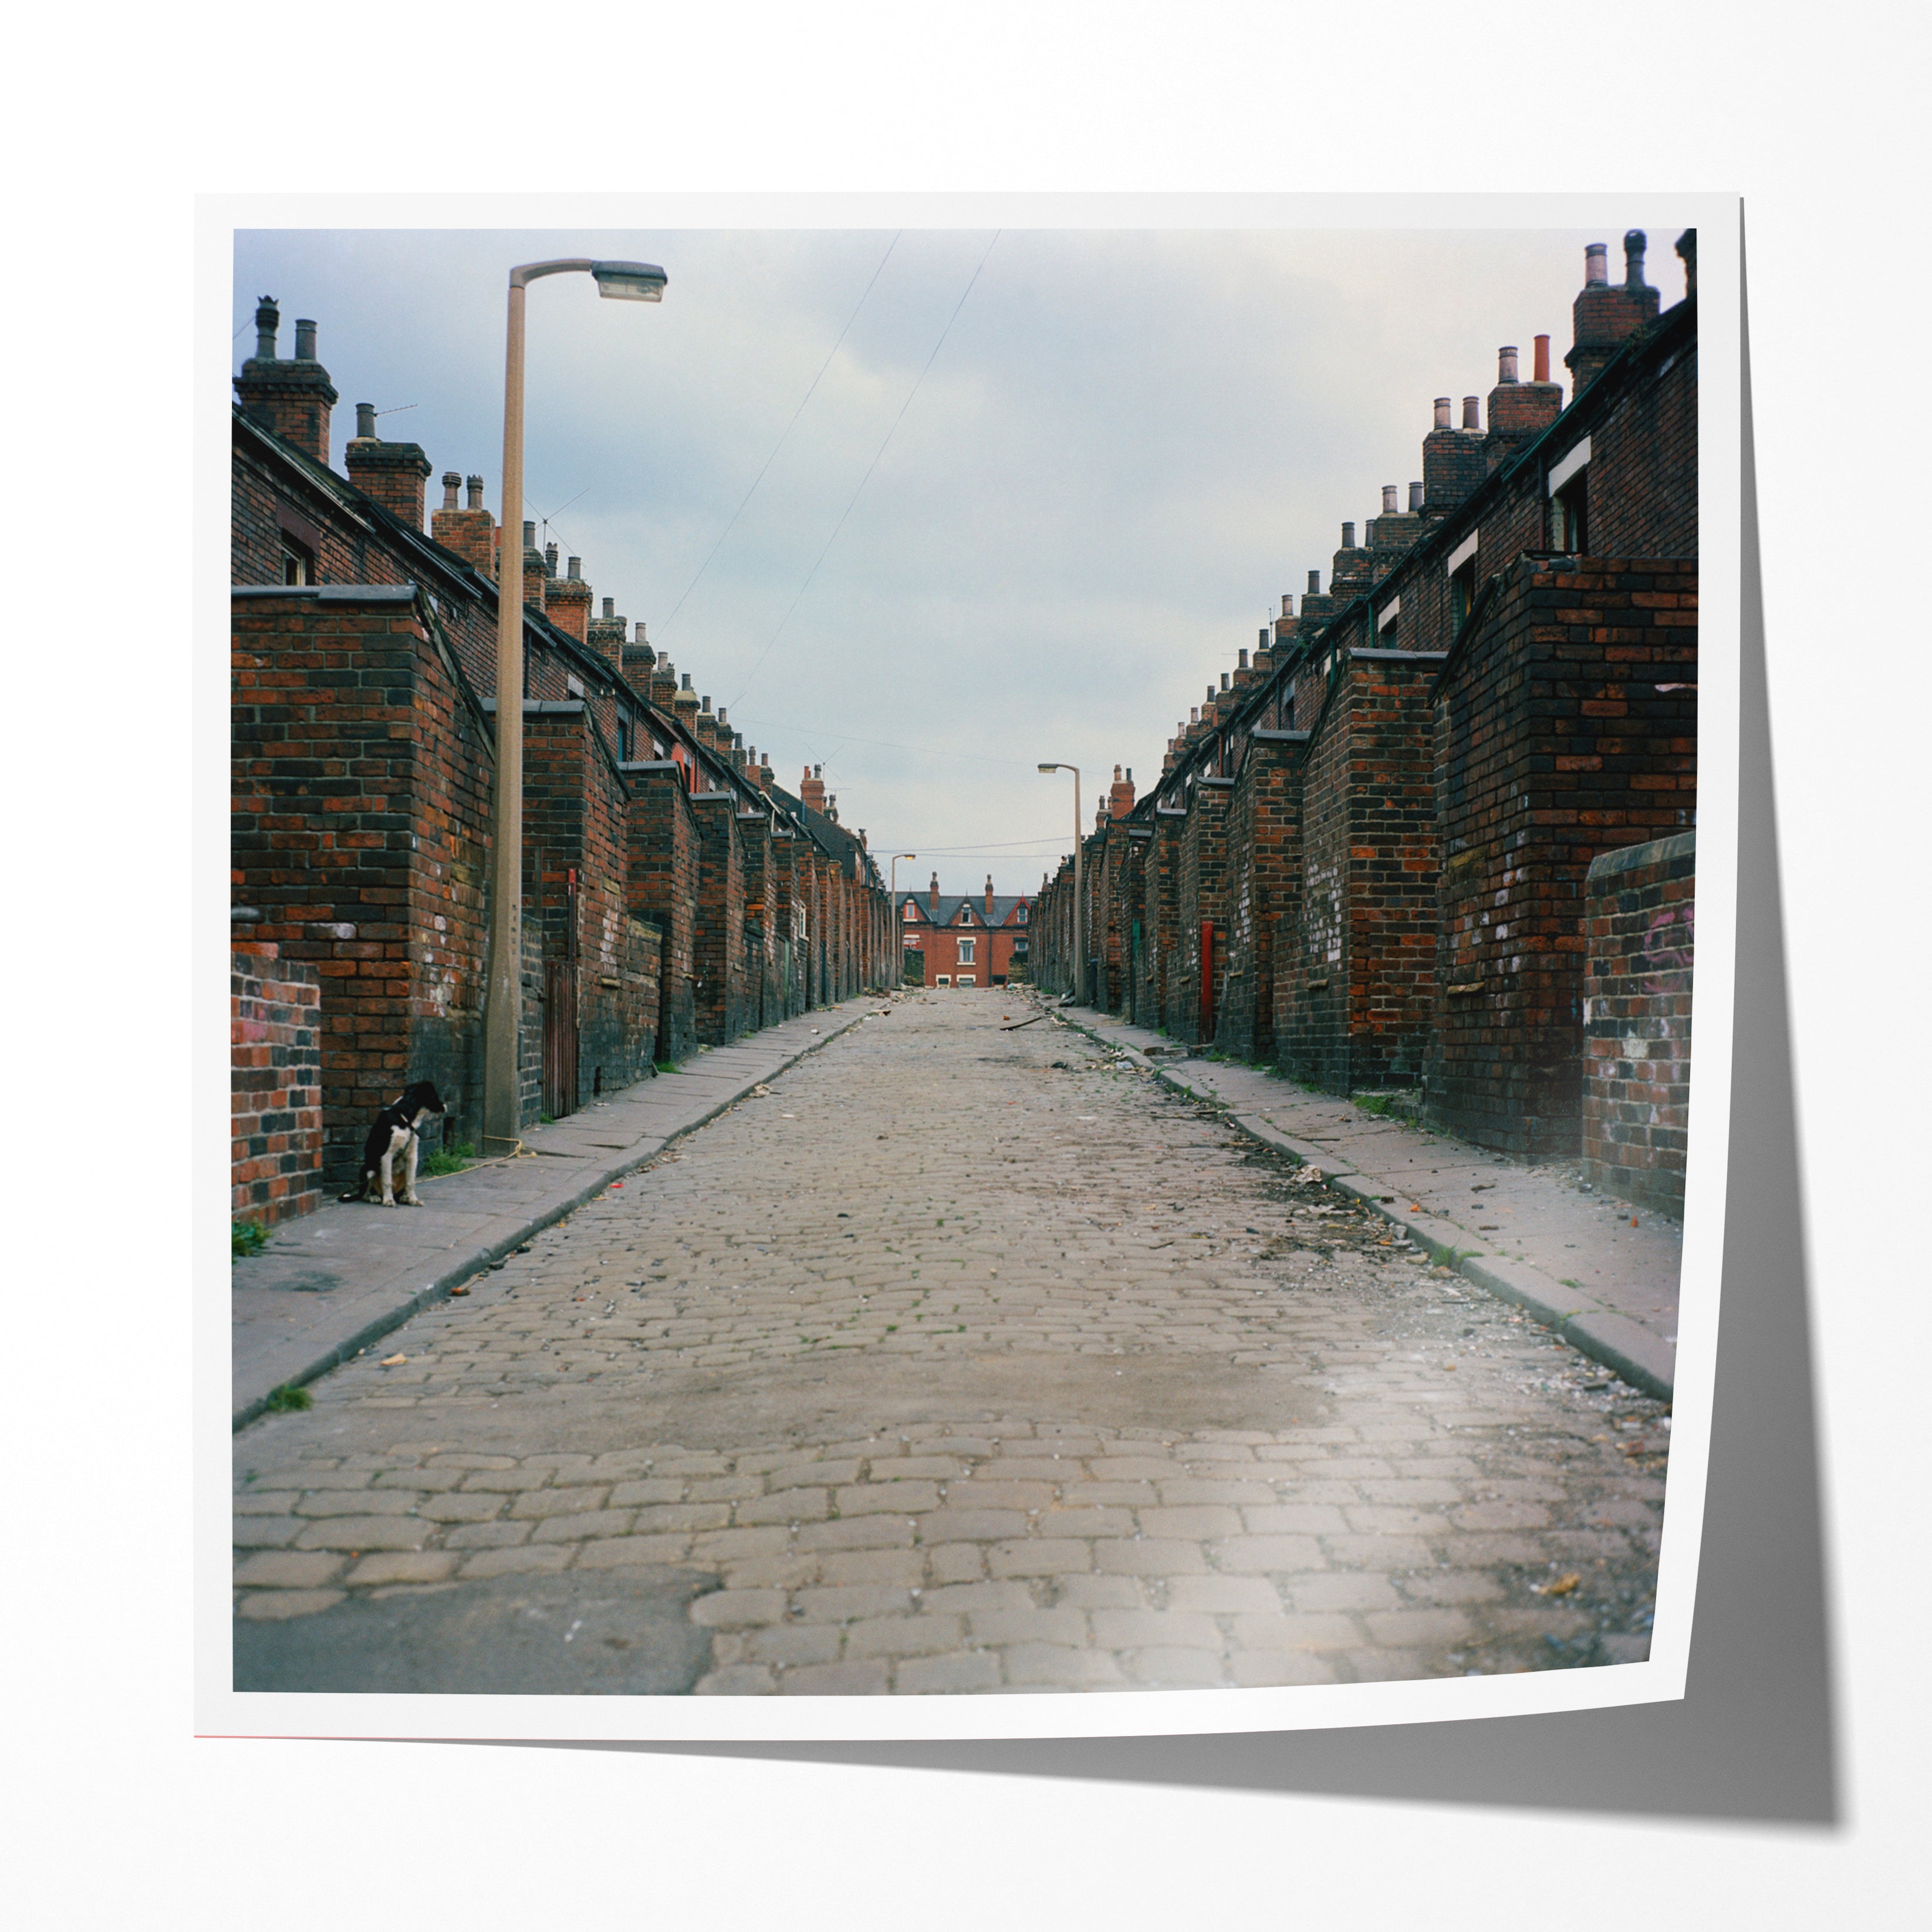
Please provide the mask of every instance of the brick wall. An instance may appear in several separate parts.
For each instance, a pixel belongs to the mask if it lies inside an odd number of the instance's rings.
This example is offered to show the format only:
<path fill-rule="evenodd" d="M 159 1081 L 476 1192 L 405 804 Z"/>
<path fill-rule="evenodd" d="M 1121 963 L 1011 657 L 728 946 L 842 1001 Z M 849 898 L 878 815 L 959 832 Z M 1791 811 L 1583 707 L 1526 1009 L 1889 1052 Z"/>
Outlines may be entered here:
<path fill-rule="evenodd" d="M 1502 572 L 1444 670 L 1436 700 L 1436 770 L 1444 868 L 1433 1047 L 1426 1081 L 1430 1117 L 1480 1143 L 1534 1159 L 1573 1157 L 1579 1148 L 1585 879 L 1591 861 L 1604 850 L 1693 827 L 1695 809 L 1696 571 L 1691 561 L 1529 557 Z"/>
<path fill-rule="evenodd" d="M 274 944 L 242 944 L 231 954 L 231 1213 L 235 1219 L 267 1227 L 311 1210 L 320 1204 L 323 1138 L 320 1038 L 320 981 L 314 968 L 302 962 L 280 961 Z"/>
<path fill-rule="evenodd" d="M 353 1178 L 369 1118 L 412 1080 L 434 1081 L 450 1109 L 444 1130 L 452 1138 L 475 1138 L 481 1112 L 474 1064 L 483 994 L 490 735 L 473 692 L 427 629 L 417 602 L 406 593 L 334 590 L 237 594 L 232 603 L 231 878 L 236 898 L 262 910 L 253 936 L 314 968 L 326 987 L 322 1025 L 326 1184 Z"/>
<path fill-rule="evenodd" d="M 1216 958 L 1210 963 L 1217 1004 L 1225 970 L 1220 930 L 1225 924 L 1228 816 L 1232 788 L 1228 780 L 1204 778 L 1197 781 L 1190 794 L 1187 815 L 1180 837 L 1176 884 L 1177 948 L 1168 1001 L 1168 1028 L 1177 1039 L 1192 1045 L 1211 1036 L 1211 1025 L 1204 1036 L 1201 998 L 1202 922 L 1212 921 L 1216 928 Z"/>
<path fill-rule="evenodd" d="M 1285 932 L 1292 938 L 1298 924 L 1300 894 L 1300 822 L 1304 742 L 1250 734 L 1246 741 L 1230 801 L 1228 842 L 1230 858 L 1226 991 L 1215 1037 L 1218 1049 L 1240 1058 L 1265 1063 L 1276 1058 L 1276 949 Z"/>
<path fill-rule="evenodd" d="M 680 768 L 668 760 L 634 764 L 625 769 L 630 792 L 627 814 L 626 889 L 630 913 L 658 926 L 662 933 L 659 1015 L 656 1030 L 658 1058 L 674 1063 L 688 1057 L 698 1046 L 696 934 L 700 840 Z"/>
<path fill-rule="evenodd" d="M 1586 1169 L 1598 1184 L 1635 1201 L 1682 1215 L 1688 1141 L 1695 910 L 1695 833 L 1687 832 L 1603 854 L 1592 862 L 1586 878 L 1586 918 L 1588 947 L 1585 986 L 1582 1148 Z"/>
<path fill-rule="evenodd" d="M 743 930 L 745 896 L 742 849 L 733 794 L 719 792 L 698 794 L 693 800 L 700 835 L 698 898 L 694 947 L 696 970 L 694 997 L 698 1038 L 704 1044 L 717 1046 L 736 1040 L 747 1030 Z"/>

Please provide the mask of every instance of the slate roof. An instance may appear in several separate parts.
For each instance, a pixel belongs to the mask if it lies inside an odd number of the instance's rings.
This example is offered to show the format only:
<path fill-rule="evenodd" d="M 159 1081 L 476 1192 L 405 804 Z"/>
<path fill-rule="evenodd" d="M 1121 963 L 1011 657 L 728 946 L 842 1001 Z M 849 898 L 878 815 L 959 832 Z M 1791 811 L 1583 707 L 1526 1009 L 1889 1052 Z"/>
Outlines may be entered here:
<path fill-rule="evenodd" d="M 902 907 L 917 908 L 905 914 L 907 922 L 957 927 L 962 908 L 970 908 L 973 928 L 1005 926 L 1012 922 L 1016 908 L 1024 904 L 1030 905 L 1034 895 L 993 896 L 991 917 L 986 914 L 985 894 L 955 895 L 940 894 L 934 910 L 928 892 L 903 890 L 898 897 Z"/>

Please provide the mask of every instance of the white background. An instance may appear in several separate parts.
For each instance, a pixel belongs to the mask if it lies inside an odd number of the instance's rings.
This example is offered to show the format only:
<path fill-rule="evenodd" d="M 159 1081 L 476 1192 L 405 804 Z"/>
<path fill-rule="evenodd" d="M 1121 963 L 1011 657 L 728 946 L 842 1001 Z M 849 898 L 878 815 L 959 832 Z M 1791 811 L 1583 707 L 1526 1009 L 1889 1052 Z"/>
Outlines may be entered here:
<path fill-rule="evenodd" d="M 241 9 L 98 10 L 84 40 L 51 28 L 16 30 L 7 524 L 16 566 L 6 1469 L 12 1892 L 32 1924 L 317 1922 L 1890 1925 L 1912 1922 L 1912 1864 L 1928 1798 L 1921 1312 L 1926 1272 L 1912 1228 L 1923 1190 L 1924 610 L 1882 590 L 1922 486 L 1917 16 L 1904 8 L 1841 5 L 1804 30 L 1677 4 L 1599 10 L 1091 6 L 626 11 L 332 8 L 326 21 Z M 1767 636 L 1844 1772 L 1837 1826 L 1716 1825 L 1226 1790 L 497 1747 L 226 1742 L 190 1736 L 188 1492 L 188 556 L 193 194 L 256 188 L 1739 190 L 1746 206 Z M 196 748 L 218 798 L 222 747 Z"/>

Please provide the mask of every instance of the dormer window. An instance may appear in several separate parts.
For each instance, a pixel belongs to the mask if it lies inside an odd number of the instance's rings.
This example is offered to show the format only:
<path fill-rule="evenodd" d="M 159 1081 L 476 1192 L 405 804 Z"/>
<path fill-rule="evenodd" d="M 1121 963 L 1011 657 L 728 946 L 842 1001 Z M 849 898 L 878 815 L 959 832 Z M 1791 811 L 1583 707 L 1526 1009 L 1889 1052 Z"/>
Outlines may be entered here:
<path fill-rule="evenodd" d="M 908 921 L 917 921 L 919 916 L 916 900 L 910 899 L 904 904 L 904 916 Z"/>
<path fill-rule="evenodd" d="M 962 908 L 959 915 L 958 922 L 962 926 L 968 926 L 972 922 L 970 908 Z"/>
<path fill-rule="evenodd" d="M 1017 908 L 1017 922 L 1022 925 L 1026 924 L 1028 919 L 1028 908 L 1023 902 Z"/>

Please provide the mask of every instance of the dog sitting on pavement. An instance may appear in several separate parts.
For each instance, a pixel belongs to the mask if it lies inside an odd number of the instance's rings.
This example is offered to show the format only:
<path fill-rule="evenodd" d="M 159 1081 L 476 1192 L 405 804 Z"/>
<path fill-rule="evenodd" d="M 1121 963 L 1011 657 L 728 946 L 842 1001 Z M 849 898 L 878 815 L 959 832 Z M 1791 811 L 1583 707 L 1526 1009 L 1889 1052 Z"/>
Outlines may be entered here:
<path fill-rule="evenodd" d="M 433 1083 L 422 1082 L 410 1085 L 396 1101 L 382 1108 L 365 1142 L 358 1185 L 339 1197 L 344 1202 L 364 1201 L 388 1206 L 422 1204 L 415 1191 L 422 1125 L 432 1115 L 441 1117 L 446 1111 Z M 394 1163 L 400 1155 L 404 1162 L 400 1196 L 394 1191 Z"/>

